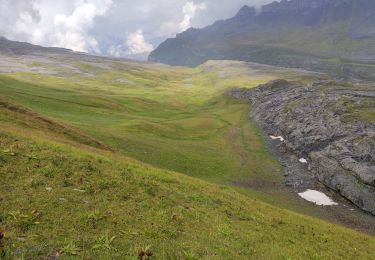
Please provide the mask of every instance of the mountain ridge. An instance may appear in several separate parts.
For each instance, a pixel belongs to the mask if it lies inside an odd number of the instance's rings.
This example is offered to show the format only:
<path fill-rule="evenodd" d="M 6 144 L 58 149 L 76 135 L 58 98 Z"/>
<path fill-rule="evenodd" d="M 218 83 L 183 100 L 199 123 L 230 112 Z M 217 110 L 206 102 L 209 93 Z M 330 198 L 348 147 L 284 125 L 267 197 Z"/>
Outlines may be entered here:
<path fill-rule="evenodd" d="M 26 42 L 8 40 L 6 37 L 0 36 L 0 53 L 19 55 L 23 55 L 35 53 L 43 51 L 43 52 L 54 53 L 69 53 L 73 52 L 72 50 L 64 48 L 54 47 L 45 47 L 28 43 Z"/>
<path fill-rule="evenodd" d="M 243 6 L 236 15 L 230 19 L 218 21 L 211 25 L 201 29 L 191 28 L 173 38 L 168 39 L 152 52 L 149 57 L 149 61 L 164 63 L 172 65 L 181 65 L 193 67 L 211 59 L 230 59 L 260 63 L 285 67 L 295 67 L 320 71 L 330 71 L 334 73 L 344 75 L 348 69 L 360 78 L 364 73 L 370 78 L 375 76 L 365 68 L 360 67 L 360 72 L 355 71 L 350 63 L 375 63 L 375 6 L 375 2 L 368 0 L 355 1 L 351 0 L 340 1 L 336 0 L 316 0 L 312 1 L 300 0 L 284 1 L 264 5 L 260 11 L 253 7 Z"/>

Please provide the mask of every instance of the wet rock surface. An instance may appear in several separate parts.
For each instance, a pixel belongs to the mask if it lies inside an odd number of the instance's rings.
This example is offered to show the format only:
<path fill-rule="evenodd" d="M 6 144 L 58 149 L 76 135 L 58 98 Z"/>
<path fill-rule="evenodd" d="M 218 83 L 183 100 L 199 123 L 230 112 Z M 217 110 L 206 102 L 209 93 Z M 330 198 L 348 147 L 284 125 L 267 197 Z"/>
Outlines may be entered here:
<path fill-rule="evenodd" d="M 272 141 L 269 145 L 278 147 L 277 152 L 278 157 L 285 168 L 285 184 L 300 191 L 307 188 L 316 188 L 323 184 L 327 187 L 334 190 L 363 210 L 375 215 L 375 124 L 373 120 L 373 114 L 375 110 L 375 85 L 367 84 L 356 84 L 327 81 L 320 81 L 307 85 L 303 85 L 282 80 L 275 80 L 254 89 L 243 89 L 239 88 L 230 90 L 228 94 L 237 99 L 246 99 L 252 103 L 251 117 L 263 130 L 266 135 L 281 136 L 286 140 L 282 142 Z M 308 163 L 304 164 L 298 162 L 299 158 L 306 158 Z"/>

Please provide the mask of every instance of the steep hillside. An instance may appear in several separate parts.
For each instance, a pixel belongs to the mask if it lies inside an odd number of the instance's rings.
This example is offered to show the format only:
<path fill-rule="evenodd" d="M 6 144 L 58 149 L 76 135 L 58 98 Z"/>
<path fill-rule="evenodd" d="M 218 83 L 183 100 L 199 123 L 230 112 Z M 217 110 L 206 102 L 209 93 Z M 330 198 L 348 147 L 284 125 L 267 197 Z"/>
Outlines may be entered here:
<path fill-rule="evenodd" d="M 218 186 L 176 173 L 155 168 L 114 153 L 84 145 L 71 140 L 71 135 L 58 134 L 52 129 L 39 130 L 31 126 L 44 123 L 28 114 L 20 118 L 10 109 L 2 108 L 0 112 L 0 121 L 3 126 L 0 130 L 0 173 L 1 177 L 0 252 L 2 259 L 25 259 L 92 258 L 182 258 L 186 259 L 209 258 L 304 258 L 371 258 L 375 245 L 374 238 L 340 227 L 274 207 L 240 194 L 225 186 Z"/>
<path fill-rule="evenodd" d="M 149 60 L 174 65 L 196 66 L 210 59 L 231 59 L 256 62 L 286 67 L 297 67 L 332 73 L 341 77 L 359 77 L 374 78 L 374 68 L 371 64 L 375 63 L 375 39 L 373 33 L 375 26 L 373 16 L 375 12 L 375 3 L 370 0 L 313 0 L 294 0 L 277 2 L 264 6 L 259 14 L 255 8 L 244 6 L 235 17 L 224 21 L 219 21 L 212 25 L 202 29 L 190 29 L 178 35 L 173 39 L 168 39 L 150 54 Z"/>

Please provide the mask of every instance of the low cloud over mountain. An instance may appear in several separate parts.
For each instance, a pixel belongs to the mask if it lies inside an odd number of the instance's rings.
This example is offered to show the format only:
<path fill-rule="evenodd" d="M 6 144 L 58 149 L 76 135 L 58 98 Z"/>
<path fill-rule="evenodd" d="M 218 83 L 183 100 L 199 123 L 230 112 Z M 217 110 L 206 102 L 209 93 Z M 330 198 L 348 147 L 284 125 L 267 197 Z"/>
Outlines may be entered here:
<path fill-rule="evenodd" d="M 128 0 L 123 1 L 117 0 L 71 0 L 59 1 L 37 0 L 0 0 L 0 35 L 13 40 L 24 41 L 45 46 L 61 47 L 91 53 L 118 56 L 132 56 L 147 53 L 165 39 L 192 27 L 203 27 L 218 19 L 227 18 L 234 14 L 239 7 L 245 4 L 258 5 L 272 1 L 268 0 L 237 0 L 225 2 L 219 4 L 213 0 L 160 0 L 156 1 L 140 0 L 136 2 Z"/>

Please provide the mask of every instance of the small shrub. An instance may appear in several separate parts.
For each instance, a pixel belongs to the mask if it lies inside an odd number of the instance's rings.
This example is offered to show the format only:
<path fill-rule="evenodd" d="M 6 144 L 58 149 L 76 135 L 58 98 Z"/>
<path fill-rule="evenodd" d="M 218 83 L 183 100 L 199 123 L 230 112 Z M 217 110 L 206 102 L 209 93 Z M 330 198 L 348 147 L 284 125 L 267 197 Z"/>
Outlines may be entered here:
<path fill-rule="evenodd" d="M 97 227 L 96 226 L 98 222 L 107 218 L 107 215 L 100 211 L 100 210 L 96 210 L 93 212 L 91 212 L 87 215 L 86 220 L 87 218 L 87 223 L 93 227 Z"/>
<path fill-rule="evenodd" d="M 146 247 L 141 249 L 138 254 L 138 259 L 142 260 L 145 259 L 151 259 L 153 256 L 153 254 L 150 249 L 152 247 L 150 246 L 146 246 Z"/>
<path fill-rule="evenodd" d="M 73 243 L 75 242 L 70 241 L 68 244 L 63 247 L 62 252 L 63 253 L 67 255 L 78 255 L 80 251 L 80 248 Z"/>
<path fill-rule="evenodd" d="M 116 236 L 112 236 L 111 238 L 108 234 L 105 235 L 100 237 L 96 240 L 96 244 L 91 248 L 96 249 L 102 249 L 109 250 L 113 249 L 112 244 L 113 242 L 116 238 Z"/>
<path fill-rule="evenodd" d="M 38 224 L 37 219 L 39 216 L 40 215 L 36 212 L 33 212 L 33 213 L 29 215 L 21 213 L 20 211 L 13 211 L 9 213 L 10 221 L 9 221 L 21 230 L 21 232 L 27 232 L 33 226 L 37 224 Z"/>

